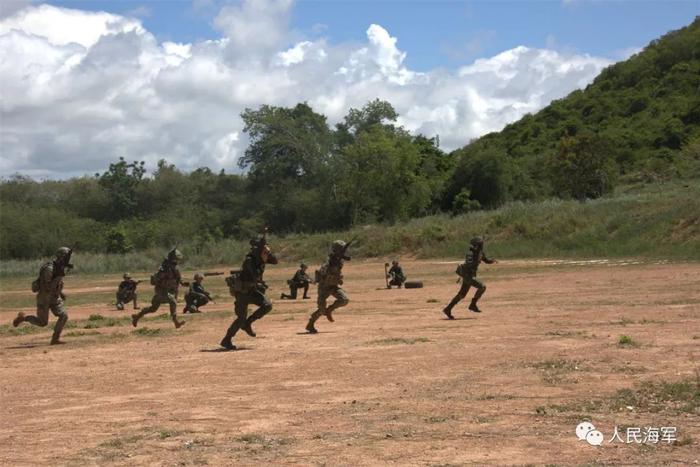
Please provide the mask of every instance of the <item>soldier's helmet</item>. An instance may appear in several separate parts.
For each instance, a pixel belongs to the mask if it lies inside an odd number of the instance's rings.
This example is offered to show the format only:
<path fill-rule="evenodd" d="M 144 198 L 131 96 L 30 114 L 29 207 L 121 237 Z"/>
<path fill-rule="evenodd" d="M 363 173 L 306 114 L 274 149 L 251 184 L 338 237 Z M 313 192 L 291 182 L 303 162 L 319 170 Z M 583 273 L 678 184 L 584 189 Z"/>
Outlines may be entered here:
<path fill-rule="evenodd" d="M 61 259 L 66 257 L 71 253 L 71 249 L 67 247 L 61 247 L 56 251 L 55 256 L 57 259 Z"/>
<path fill-rule="evenodd" d="M 201 273 L 195 273 L 194 278 L 195 281 L 200 281 L 204 279 L 204 275 Z"/>
<path fill-rule="evenodd" d="M 332 243 L 331 248 L 331 253 L 334 254 L 342 254 L 346 246 L 346 242 L 345 242 L 341 240 L 337 240 Z"/>
<path fill-rule="evenodd" d="M 398 266 L 399 263 L 398 260 L 393 260 L 392 263 L 393 266 Z"/>
<path fill-rule="evenodd" d="M 478 236 L 474 237 L 470 240 L 470 243 L 472 246 L 479 247 L 483 246 L 483 242 L 484 243 L 482 238 Z"/>
<path fill-rule="evenodd" d="M 174 248 L 168 253 L 167 258 L 170 261 L 182 261 L 184 257 L 182 254 L 178 249 Z"/>
<path fill-rule="evenodd" d="M 130 279 L 131 279 L 131 277 L 130 272 L 129 274 L 128 272 L 123 274 L 123 279 L 127 280 Z"/>
<path fill-rule="evenodd" d="M 308 267 L 305 263 L 301 263 L 300 265 L 300 269 L 307 269 Z"/>

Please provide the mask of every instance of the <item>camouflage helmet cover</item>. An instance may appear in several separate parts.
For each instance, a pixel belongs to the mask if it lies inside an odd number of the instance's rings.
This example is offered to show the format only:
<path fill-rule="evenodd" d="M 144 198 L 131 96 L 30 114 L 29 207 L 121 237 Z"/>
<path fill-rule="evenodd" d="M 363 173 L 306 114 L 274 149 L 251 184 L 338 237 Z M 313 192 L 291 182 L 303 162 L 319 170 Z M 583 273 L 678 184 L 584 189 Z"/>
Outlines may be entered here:
<path fill-rule="evenodd" d="M 482 238 L 478 236 L 474 236 L 470 241 L 470 244 L 474 246 L 483 246 L 483 242 L 484 243 Z"/>
<path fill-rule="evenodd" d="M 301 263 L 300 266 L 301 269 L 305 269 L 308 268 L 307 264 L 303 263 Z"/>
<path fill-rule="evenodd" d="M 174 248 L 167 254 L 167 259 L 171 261 L 182 261 L 184 257 L 180 251 L 176 248 Z"/>
<path fill-rule="evenodd" d="M 56 251 L 55 256 L 58 259 L 63 258 L 67 256 L 71 253 L 71 249 L 67 247 L 61 247 Z"/>
<path fill-rule="evenodd" d="M 130 273 L 127 272 L 123 274 L 123 279 L 131 279 L 131 277 Z"/>
<path fill-rule="evenodd" d="M 336 253 L 334 254 L 342 253 L 346 246 L 346 242 L 345 242 L 341 240 L 336 240 L 332 243 L 331 248 L 331 253 Z"/>
<path fill-rule="evenodd" d="M 195 281 L 199 281 L 204 279 L 204 275 L 203 274 L 198 272 L 194 274 L 194 279 Z"/>

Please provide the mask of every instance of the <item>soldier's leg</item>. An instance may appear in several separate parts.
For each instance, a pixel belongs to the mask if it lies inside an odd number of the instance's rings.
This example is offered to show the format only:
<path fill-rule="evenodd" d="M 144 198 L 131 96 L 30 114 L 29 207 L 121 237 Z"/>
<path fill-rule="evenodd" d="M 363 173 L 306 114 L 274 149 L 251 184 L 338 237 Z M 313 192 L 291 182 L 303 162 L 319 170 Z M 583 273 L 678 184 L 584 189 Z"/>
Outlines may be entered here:
<path fill-rule="evenodd" d="M 251 337 L 255 337 L 256 335 L 251 326 L 254 321 L 260 319 L 271 311 L 273 307 L 271 302 L 262 292 L 256 291 L 251 297 L 251 303 L 258 305 L 258 309 L 246 320 L 246 324 L 243 328 L 245 332 L 249 334 Z"/>
<path fill-rule="evenodd" d="M 478 301 L 485 292 L 486 291 L 486 287 L 482 282 L 475 278 L 472 278 L 471 283 L 477 290 L 473 298 L 469 307 L 469 310 L 476 312 L 481 312 L 477 305 Z"/>
<path fill-rule="evenodd" d="M 298 287 L 296 283 L 292 283 L 290 286 L 290 298 L 294 300 L 296 300 L 298 295 Z"/>
<path fill-rule="evenodd" d="M 307 299 L 311 298 L 308 296 L 309 285 L 309 282 L 304 282 L 304 286 L 303 299 Z"/>
<path fill-rule="evenodd" d="M 161 304 L 161 300 L 162 298 L 160 294 L 155 294 L 152 299 L 151 306 L 144 308 L 137 313 L 132 315 L 132 324 L 135 328 L 138 322 L 141 318 L 147 314 L 153 313 L 158 310 Z"/>
<path fill-rule="evenodd" d="M 206 295 L 200 294 L 199 295 L 195 301 L 195 307 L 197 312 L 199 312 L 199 308 L 204 306 L 210 302 L 210 300 Z"/>
<path fill-rule="evenodd" d="M 51 345 L 61 344 L 60 337 L 61 333 L 68 319 L 68 315 L 67 315 L 63 301 L 59 298 L 55 304 L 52 304 L 50 308 L 53 314 L 58 318 L 56 323 L 54 329 L 53 335 L 51 341 Z"/>
<path fill-rule="evenodd" d="M 243 293 L 236 293 L 234 308 L 236 317 L 228 329 L 226 334 L 219 345 L 230 350 L 235 349 L 235 345 L 232 344 L 232 339 L 245 321 L 247 316 L 247 310 L 248 302 Z"/>
<path fill-rule="evenodd" d="M 135 292 L 133 295 L 133 309 L 135 310 L 139 310 L 140 308 L 138 306 L 137 299 L 137 295 Z"/>
<path fill-rule="evenodd" d="M 166 298 L 169 305 L 170 313 L 171 318 L 174 324 L 176 329 L 178 329 L 184 325 L 185 321 L 178 320 L 177 315 L 177 300 L 174 294 L 169 293 L 163 298 Z"/>
<path fill-rule="evenodd" d="M 184 298 L 185 300 L 185 304 L 183 310 L 183 314 L 193 311 L 194 307 L 194 294 L 190 293 L 186 293 Z"/>
<path fill-rule="evenodd" d="M 335 322 L 332 316 L 332 312 L 341 307 L 345 306 L 349 303 L 349 299 L 345 293 L 342 288 L 339 287 L 335 289 L 330 293 L 337 299 L 325 310 L 325 315 L 330 322 Z"/>
<path fill-rule="evenodd" d="M 317 305 L 317 309 L 311 314 L 306 329 L 310 333 L 318 333 L 315 327 L 315 323 L 326 311 L 326 302 L 330 294 L 326 288 L 319 286 L 318 291 Z"/>
<path fill-rule="evenodd" d="M 443 313 L 450 319 L 454 319 L 451 313 L 454 306 L 460 301 L 465 298 L 468 292 L 471 282 L 471 278 L 463 278 L 463 280 L 459 291 L 448 305 L 443 309 Z"/>
<path fill-rule="evenodd" d="M 16 327 L 23 322 L 28 322 L 33 325 L 37 326 L 44 327 L 48 325 L 48 320 L 50 304 L 44 299 L 37 298 L 37 312 L 36 316 L 28 315 L 30 316 L 25 316 L 22 312 L 18 313 L 17 318 L 13 321 L 13 325 Z"/>
<path fill-rule="evenodd" d="M 124 308 L 123 297 L 120 295 L 122 294 L 117 293 L 116 296 L 116 308 L 119 310 L 123 310 Z"/>

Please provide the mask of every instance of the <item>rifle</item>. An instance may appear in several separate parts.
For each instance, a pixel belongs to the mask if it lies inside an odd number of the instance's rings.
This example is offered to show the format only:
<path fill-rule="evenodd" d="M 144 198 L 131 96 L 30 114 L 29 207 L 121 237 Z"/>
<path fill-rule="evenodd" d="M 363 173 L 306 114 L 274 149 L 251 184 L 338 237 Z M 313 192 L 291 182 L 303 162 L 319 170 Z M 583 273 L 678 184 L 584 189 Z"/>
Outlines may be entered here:
<path fill-rule="evenodd" d="M 217 276 L 222 275 L 225 273 L 223 272 L 205 272 L 204 271 L 203 276 L 207 277 L 212 276 Z"/>
<path fill-rule="evenodd" d="M 356 235 L 345 245 L 342 252 L 341 257 L 346 260 L 350 260 L 351 258 L 346 255 L 347 251 L 351 245 L 352 244 L 357 240 L 358 236 Z"/>

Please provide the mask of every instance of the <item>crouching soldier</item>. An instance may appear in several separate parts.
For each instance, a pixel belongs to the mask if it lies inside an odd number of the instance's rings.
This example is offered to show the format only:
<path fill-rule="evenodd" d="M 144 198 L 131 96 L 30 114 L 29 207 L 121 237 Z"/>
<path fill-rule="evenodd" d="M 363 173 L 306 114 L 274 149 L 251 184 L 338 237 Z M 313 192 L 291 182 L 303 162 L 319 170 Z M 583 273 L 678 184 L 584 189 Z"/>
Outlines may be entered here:
<path fill-rule="evenodd" d="M 457 269 L 457 273 L 462 279 L 462 284 L 460 290 L 452 300 L 443 310 L 448 319 L 454 319 L 452 312 L 453 307 L 460 301 L 465 298 L 471 286 L 476 287 L 476 292 L 468 308 L 470 310 L 478 313 L 482 311 L 477 307 L 477 303 L 486 290 L 486 286 L 476 278 L 477 272 L 479 265 L 482 261 L 488 264 L 496 263 L 496 260 L 488 258 L 483 251 L 484 243 L 482 237 L 475 237 L 471 239 L 469 250 L 466 255 L 465 263 L 461 264 Z"/>
<path fill-rule="evenodd" d="M 186 304 L 182 313 L 198 313 L 201 311 L 198 309 L 213 300 L 209 292 L 205 290 L 202 284 L 204 279 L 204 275 L 200 273 L 196 273 L 188 292 L 185 296 L 185 300 Z"/>
<path fill-rule="evenodd" d="M 50 310 L 58 319 L 54 327 L 51 345 L 61 344 L 60 335 L 68 319 L 64 304 L 66 298 L 63 292 L 63 279 L 66 273 L 66 269 L 70 270 L 74 267 L 70 262 L 72 250 L 66 247 L 61 247 L 57 251 L 53 260 L 43 265 L 40 269 L 38 278 L 32 284 L 32 291 L 37 293 L 37 315 L 25 316 L 23 312 L 19 312 L 13 322 L 15 328 L 25 321 L 33 325 L 43 327 L 48 325 Z"/>
<path fill-rule="evenodd" d="M 266 264 L 277 264 L 278 260 L 272 253 L 266 239 L 266 234 L 256 239 L 251 240 L 251 249 L 245 258 L 240 271 L 232 271 L 232 275 L 226 280 L 231 292 L 235 298 L 234 308 L 236 316 L 219 345 L 229 350 L 237 349 L 232 341 L 238 330 L 243 329 L 251 338 L 256 336 L 251 324 L 264 316 L 272 310 L 272 303 L 265 294 L 267 287 L 263 279 Z M 248 317 L 248 307 L 251 303 L 259 307 Z"/>
<path fill-rule="evenodd" d="M 406 276 L 404 274 L 402 269 L 397 260 L 392 261 L 392 266 L 389 270 L 387 274 L 388 284 L 388 288 L 391 288 L 392 286 L 396 286 L 401 289 L 403 285 L 406 280 Z"/>
<path fill-rule="evenodd" d="M 303 299 L 309 299 L 308 293 L 309 285 L 313 282 L 306 272 L 308 268 L 307 264 L 301 263 L 300 268 L 291 279 L 287 281 L 290 289 L 290 293 L 289 295 L 282 293 L 280 299 L 291 299 L 293 300 L 297 298 L 298 289 L 304 288 Z"/>
<path fill-rule="evenodd" d="M 314 334 L 318 332 L 315 326 L 316 321 L 324 314 L 329 321 L 334 322 L 332 312 L 339 308 L 347 305 L 350 301 L 341 286 L 343 282 L 342 268 L 345 260 L 350 260 L 346 253 L 352 241 L 346 244 L 343 240 L 335 240 L 332 245 L 327 260 L 316 273 L 316 281 L 318 284 L 317 310 L 312 313 L 306 328 L 309 333 Z M 330 296 L 336 297 L 334 303 L 327 307 L 327 301 Z"/>
<path fill-rule="evenodd" d="M 157 311 L 161 304 L 168 303 L 170 310 L 170 315 L 176 329 L 184 325 L 185 321 L 179 321 L 177 317 L 177 298 L 180 285 L 188 285 L 182 281 L 180 272 L 178 268 L 178 262 L 183 260 L 183 256 L 177 249 L 173 249 L 168 254 L 162 263 L 160 268 L 151 278 L 151 282 L 155 287 L 155 293 L 151 302 L 151 306 L 145 308 L 136 314 L 132 314 L 132 325 L 136 327 L 140 319 L 147 314 L 153 313 Z"/>
<path fill-rule="evenodd" d="M 133 301 L 133 309 L 136 310 L 140 309 L 137 304 L 137 296 L 136 291 L 138 284 L 143 281 L 134 281 L 129 273 L 125 273 L 123 276 L 123 281 L 119 284 L 117 293 L 116 294 L 116 306 L 118 310 L 124 310 L 124 305 Z"/>

